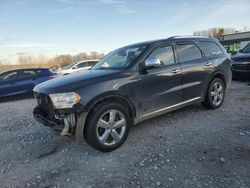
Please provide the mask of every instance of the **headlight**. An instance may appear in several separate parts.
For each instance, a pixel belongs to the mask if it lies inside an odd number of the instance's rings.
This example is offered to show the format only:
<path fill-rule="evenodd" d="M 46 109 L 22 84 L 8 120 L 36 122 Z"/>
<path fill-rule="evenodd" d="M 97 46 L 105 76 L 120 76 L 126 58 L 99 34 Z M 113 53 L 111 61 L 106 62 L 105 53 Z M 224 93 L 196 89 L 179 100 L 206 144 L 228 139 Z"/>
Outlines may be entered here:
<path fill-rule="evenodd" d="M 61 93 L 51 94 L 49 95 L 54 107 L 57 109 L 60 109 L 71 108 L 80 101 L 81 97 L 76 93 L 74 92 L 71 92 L 67 93 Z"/>

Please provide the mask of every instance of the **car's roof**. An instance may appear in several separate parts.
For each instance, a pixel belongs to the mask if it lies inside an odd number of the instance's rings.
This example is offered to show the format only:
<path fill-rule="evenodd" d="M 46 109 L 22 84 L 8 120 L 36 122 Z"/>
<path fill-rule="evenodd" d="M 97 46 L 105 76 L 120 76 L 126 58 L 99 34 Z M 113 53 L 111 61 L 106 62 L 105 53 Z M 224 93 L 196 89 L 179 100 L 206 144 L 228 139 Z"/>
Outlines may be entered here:
<path fill-rule="evenodd" d="M 148 45 L 150 45 L 163 42 L 171 41 L 186 40 L 195 40 L 200 39 L 213 40 L 215 39 L 210 37 L 204 36 L 173 36 L 168 38 L 162 39 L 154 40 L 142 42 L 137 43 L 126 46 L 126 47 L 133 46 Z"/>
<path fill-rule="evenodd" d="M 90 60 L 85 60 L 74 62 L 76 63 L 89 62 L 90 62 L 93 61 L 91 62 L 99 61 L 101 60 L 95 59 L 88 59 Z"/>
<path fill-rule="evenodd" d="M 15 71 L 24 70 L 49 70 L 49 68 L 15 68 L 17 69 L 13 69 L 1 72 L 0 74 L 6 73 L 7 72 Z"/>
<path fill-rule="evenodd" d="M 185 36 L 173 36 L 166 39 L 209 39 L 212 37 L 202 36 L 191 36 L 185 35 L 187 36 L 183 35 Z"/>

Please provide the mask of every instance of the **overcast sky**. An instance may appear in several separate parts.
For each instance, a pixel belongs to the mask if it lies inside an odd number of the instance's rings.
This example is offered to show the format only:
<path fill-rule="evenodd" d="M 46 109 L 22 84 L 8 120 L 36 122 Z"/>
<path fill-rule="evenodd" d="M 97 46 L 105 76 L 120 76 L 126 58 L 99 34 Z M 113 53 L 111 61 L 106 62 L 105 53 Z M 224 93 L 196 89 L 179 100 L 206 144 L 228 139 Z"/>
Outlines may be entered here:
<path fill-rule="evenodd" d="M 11 63 L 16 63 L 16 59 L 19 55 L 26 54 L 34 54 L 32 55 L 44 54 L 51 57 L 55 55 L 68 53 L 73 54 L 84 52 L 96 51 L 106 53 L 116 48 L 132 43 L 148 40 L 164 38 L 175 35 L 192 35 L 195 30 L 202 30 L 213 27 L 233 27 L 241 30 L 245 26 L 250 26 L 249 16 L 250 12 L 250 0 L 211 0 L 207 1 L 193 0 L 177 0 L 173 1 L 161 0 L 60 0 L 0 0 L 0 60 L 8 59 Z"/>

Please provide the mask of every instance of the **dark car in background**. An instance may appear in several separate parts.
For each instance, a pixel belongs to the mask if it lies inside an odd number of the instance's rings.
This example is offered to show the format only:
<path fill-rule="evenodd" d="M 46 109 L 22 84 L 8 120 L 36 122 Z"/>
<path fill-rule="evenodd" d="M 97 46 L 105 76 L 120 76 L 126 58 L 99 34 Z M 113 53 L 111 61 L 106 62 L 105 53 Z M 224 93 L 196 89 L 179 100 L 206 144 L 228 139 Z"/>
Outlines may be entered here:
<path fill-rule="evenodd" d="M 17 69 L 4 72 L 0 74 L 0 97 L 6 97 L 18 95 L 32 95 L 33 88 L 38 84 L 51 79 L 55 77 L 56 75 L 47 68 L 29 68 L 25 69 Z"/>
<path fill-rule="evenodd" d="M 239 52 L 233 56 L 232 57 L 232 67 L 233 79 L 250 79 L 250 43 L 243 48 L 244 49 L 239 50 Z"/>
<path fill-rule="evenodd" d="M 130 126 L 146 120 L 183 107 L 192 104 L 201 102 L 207 107 L 213 109 L 219 108 L 223 103 L 225 96 L 226 89 L 230 84 L 232 76 L 231 69 L 231 62 L 226 51 L 216 39 L 205 37 L 172 37 L 167 39 L 146 42 L 130 45 L 113 51 L 100 60 L 92 69 L 87 71 L 57 78 L 47 82 L 40 84 L 34 88 L 34 93 L 37 99 L 38 105 L 34 110 L 34 117 L 40 122 L 47 126 L 60 131 L 62 135 L 72 135 L 78 140 L 84 136 L 88 143 L 96 149 L 107 152 L 115 149 L 122 145 L 128 135 Z"/>

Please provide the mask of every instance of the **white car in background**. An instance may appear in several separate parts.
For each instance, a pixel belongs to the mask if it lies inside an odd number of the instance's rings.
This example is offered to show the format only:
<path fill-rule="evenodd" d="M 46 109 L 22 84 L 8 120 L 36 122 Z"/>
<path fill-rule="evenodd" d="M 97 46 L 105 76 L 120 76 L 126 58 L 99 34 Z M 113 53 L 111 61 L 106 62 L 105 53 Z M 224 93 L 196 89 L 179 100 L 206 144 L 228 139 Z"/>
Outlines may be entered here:
<path fill-rule="evenodd" d="M 57 74 L 60 75 L 65 75 L 78 72 L 80 71 L 87 70 L 91 69 L 98 61 L 99 63 L 99 60 L 83 60 L 85 61 L 80 61 L 72 63 L 62 68 L 61 70 L 57 71 Z"/>

